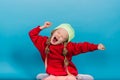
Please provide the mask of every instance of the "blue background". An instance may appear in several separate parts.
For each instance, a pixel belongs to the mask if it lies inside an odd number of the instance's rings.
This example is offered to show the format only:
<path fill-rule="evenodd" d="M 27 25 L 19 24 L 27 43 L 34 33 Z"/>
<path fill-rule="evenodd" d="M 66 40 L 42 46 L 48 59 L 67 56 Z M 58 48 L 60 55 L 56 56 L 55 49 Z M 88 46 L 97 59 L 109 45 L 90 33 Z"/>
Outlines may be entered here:
<path fill-rule="evenodd" d="M 100 51 L 88 52 L 87 54 L 83 54 L 73 57 L 73 61 L 78 69 L 79 73 L 84 74 L 91 74 L 96 79 L 120 79 L 120 47 L 119 49 L 120 41 L 120 0 L 0 0 L 0 79 L 31 79 L 35 79 L 36 75 L 39 73 L 44 73 L 45 71 L 44 65 L 42 61 L 38 51 L 34 46 L 31 41 L 28 35 L 28 33 L 30 30 L 38 25 L 42 25 L 46 21 L 50 21 L 52 22 L 52 26 L 50 28 L 46 29 L 40 33 L 43 35 L 49 36 L 50 32 L 58 25 L 62 23 L 66 22 L 71 24 L 75 30 L 76 34 L 76 36 L 73 40 L 73 42 L 82 42 L 86 41 L 97 44 L 98 43 L 102 43 L 106 46 L 106 50 L 104 51 Z"/>

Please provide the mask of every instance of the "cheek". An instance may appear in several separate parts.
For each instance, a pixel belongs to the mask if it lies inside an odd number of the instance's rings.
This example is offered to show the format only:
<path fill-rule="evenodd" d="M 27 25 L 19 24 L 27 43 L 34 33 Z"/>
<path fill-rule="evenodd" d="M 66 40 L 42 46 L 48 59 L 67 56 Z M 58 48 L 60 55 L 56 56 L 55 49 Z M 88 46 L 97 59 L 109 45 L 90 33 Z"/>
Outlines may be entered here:
<path fill-rule="evenodd" d="M 61 43 L 62 42 L 66 41 L 66 39 L 62 38 L 60 38 Z"/>

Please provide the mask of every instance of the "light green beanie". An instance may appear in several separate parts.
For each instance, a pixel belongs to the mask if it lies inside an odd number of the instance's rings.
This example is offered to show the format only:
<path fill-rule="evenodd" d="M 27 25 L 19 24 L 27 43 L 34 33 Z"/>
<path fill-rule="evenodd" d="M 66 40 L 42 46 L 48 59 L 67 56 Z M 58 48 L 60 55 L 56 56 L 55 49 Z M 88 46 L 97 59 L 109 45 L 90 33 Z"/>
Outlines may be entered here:
<path fill-rule="evenodd" d="M 68 40 L 68 42 L 72 40 L 74 38 L 75 34 L 74 30 L 70 24 L 64 23 L 65 24 L 61 24 L 54 29 L 63 28 L 68 32 L 69 37 Z"/>

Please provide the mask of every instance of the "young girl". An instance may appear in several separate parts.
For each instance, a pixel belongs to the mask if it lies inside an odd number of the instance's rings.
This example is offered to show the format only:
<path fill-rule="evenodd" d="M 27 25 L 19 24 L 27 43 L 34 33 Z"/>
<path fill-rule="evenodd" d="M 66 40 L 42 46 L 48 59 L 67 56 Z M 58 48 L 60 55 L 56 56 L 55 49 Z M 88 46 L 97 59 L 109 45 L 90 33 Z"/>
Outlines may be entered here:
<path fill-rule="evenodd" d="M 93 77 L 89 75 L 78 74 L 78 72 L 75 66 L 72 62 L 72 57 L 79 54 L 91 51 L 98 50 L 104 50 L 105 48 L 103 44 L 94 44 L 86 42 L 82 43 L 76 43 L 70 42 L 73 38 L 75 34 L 74 35 L 74 30 L 70 24 L 62 24 L 58 26 L 51 32 L 51 36 L 49 37 L 39 35 L 39 32 L 46 28 L 50 27 L 51 26 L 51 22 L 45 22 L 43 26 L 39 26 L 33 29 L 29 32 L 29 35 L 32 41 L 36 47 L 39 51 L 41 55 L 43 61 L 44 61 L 46 69 L 46 74 L 38 74 L 37 79 L 46 80 L 93 80 Z"/>

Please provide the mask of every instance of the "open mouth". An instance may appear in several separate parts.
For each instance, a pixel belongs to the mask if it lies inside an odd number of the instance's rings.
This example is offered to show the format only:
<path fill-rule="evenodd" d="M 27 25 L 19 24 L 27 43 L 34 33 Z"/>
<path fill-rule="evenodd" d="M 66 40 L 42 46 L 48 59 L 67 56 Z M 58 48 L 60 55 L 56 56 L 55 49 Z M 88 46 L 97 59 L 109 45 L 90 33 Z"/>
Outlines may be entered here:
<path fill-rule="evenodd" d="M 55 37 L 54 36 L 53 41 L 54 43 L 58 41 L 59 40 Z"/>

